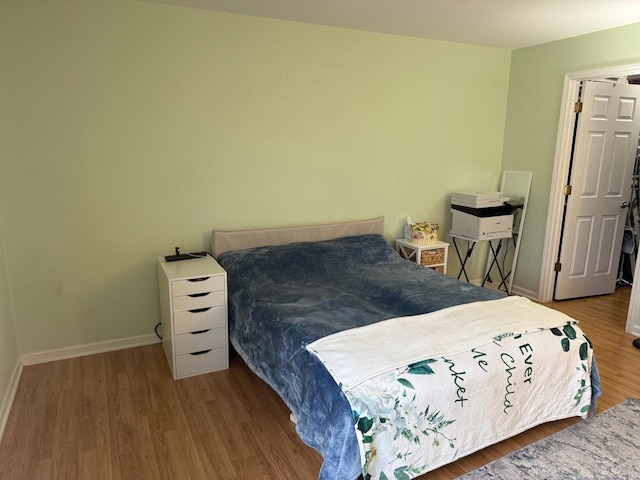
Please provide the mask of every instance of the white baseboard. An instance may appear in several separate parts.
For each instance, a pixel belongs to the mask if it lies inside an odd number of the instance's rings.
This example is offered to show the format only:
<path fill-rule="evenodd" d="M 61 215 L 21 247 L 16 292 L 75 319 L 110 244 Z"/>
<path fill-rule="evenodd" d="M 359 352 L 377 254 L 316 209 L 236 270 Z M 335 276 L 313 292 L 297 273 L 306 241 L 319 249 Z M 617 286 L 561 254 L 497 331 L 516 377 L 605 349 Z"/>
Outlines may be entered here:
<path fill-rule="evenodd" d="M 529 298 L 530 300 L 537 301 L 538 299 L 538 293 L 533 291 L 522 288 L 515 285 L 512 285 L 511 293 L 514 294 Z"/>
<path fill-rule="evenodd" d="M 8 385 L 8 388 L 0 406 L 0 442 L 3 436 L 13 402 L 16 394 L 23 369 L 23 364 L 19 356 L 18 357 Z"/>
<path fill-rule="evenodd" d="M 26 354 L 21 355 L 22 364 L 26 366 L 60 360 L 124 349 L 129 348 L 159 343 L 160 339 L 154 334 L 149 334 L 138 336 L 80 345 Z"/>
<path fill-rule="evenodd" d="M 517 295 L 529 298 L 530 300 L 537 301 L 538 297 L 538 293 L 519 287 L 515 285 L 512 285 L 511 292 L 512 295 Z M 499 291 L 495 285 L 496 284 L 486 283 L 484 287 L 485 288 L 496 291 L 505 292 L 501 288 Z M 475 285 L 480 286 L 482 285 L 482 279 L 475 279 L 468 282 Z"/>

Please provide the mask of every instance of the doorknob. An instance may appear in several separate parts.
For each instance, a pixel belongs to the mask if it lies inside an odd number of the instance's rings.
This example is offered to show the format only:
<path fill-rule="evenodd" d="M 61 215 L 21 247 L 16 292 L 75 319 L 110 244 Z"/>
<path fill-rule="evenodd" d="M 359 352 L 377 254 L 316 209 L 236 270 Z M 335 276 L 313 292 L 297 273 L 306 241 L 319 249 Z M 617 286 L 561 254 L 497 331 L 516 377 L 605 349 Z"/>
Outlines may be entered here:
<path fill-rule="evenodd" d="M 626 201 L 621 204 L 621 208 L 627 208 L 629 207 L 629 203 Z"/>

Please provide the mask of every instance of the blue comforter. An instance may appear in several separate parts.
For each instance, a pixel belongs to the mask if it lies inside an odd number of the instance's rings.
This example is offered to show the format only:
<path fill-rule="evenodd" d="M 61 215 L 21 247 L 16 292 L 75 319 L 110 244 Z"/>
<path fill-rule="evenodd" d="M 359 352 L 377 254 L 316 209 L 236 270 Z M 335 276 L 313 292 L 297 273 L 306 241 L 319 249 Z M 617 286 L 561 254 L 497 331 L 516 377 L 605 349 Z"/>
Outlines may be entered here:
<path fill-rule="evenodd" d="M 345 480 L 357 478 L 361 472 L 360 455 L 350 406 L 345 396 L 321 362 L 304 348 L 317 339 L 341 330 L 362 326 L 390 318 L 426 313 L 459 304 L 500 298 L 503 294 L 465 283 L 402 259 L 383 236 L 377 235 L 362 235 L 328 241 L 264 247 L 223 253 L 217 259 L 228 273 L 229 305 L 229 334 L 231 343 L 251 369 L 269 384 L 282 398 L 297 418 L 297 432 L 304 442 L 318 450 L 325 458 L 318 478 L 322 480 Z"/>

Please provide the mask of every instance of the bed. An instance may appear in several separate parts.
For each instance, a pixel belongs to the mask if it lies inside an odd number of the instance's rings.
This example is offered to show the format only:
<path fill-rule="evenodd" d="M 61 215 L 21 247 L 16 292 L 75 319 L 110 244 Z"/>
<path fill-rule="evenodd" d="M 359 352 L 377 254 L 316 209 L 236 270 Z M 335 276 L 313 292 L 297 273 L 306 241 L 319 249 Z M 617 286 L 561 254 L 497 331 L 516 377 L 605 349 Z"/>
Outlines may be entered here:
<path fill-rule="evenodd" d="M 410 479 L 544 422 L 593 413 L 600 388 L 592 346 L 574 319 L 520 297 L 512 297 L 460 281 L 402 259 L 383 235 L 383 217 L 355 222 L 274 229 L 212 233 L 213 254 L 228 274 L 230 343 L 247 365 L 279 394 L 297 420 L 296 430 L 301 439 L 323 455 L 320 480 L 381 479 Z"/>

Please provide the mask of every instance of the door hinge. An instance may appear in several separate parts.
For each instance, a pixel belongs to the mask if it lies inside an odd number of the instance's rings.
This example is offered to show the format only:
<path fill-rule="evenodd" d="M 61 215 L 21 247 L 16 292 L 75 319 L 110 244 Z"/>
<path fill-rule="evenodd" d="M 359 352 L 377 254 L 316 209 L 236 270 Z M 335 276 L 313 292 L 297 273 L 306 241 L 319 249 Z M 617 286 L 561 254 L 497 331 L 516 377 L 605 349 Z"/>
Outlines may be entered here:
<path fill-rule="evenodd" d="M 575 113 L 579 113 L 582 112 L 583 104 L 583 102 L 579 101 L 575 103 L 574 107 L 574 111 Z"/>
<path fill-rule="evenodd" d="M 570 185 L 565 185 L 563 189 L 563 193 L 566 197 L 567 196 L 571 195 L 572 191 L 572 186 Z"/>
<path fill-rule="evenodd" d="M 562 267 L 562 264 L 560 262 L 556 262 L 554 266 L 554 271 L 556 272 L 560 272 Z"/>

